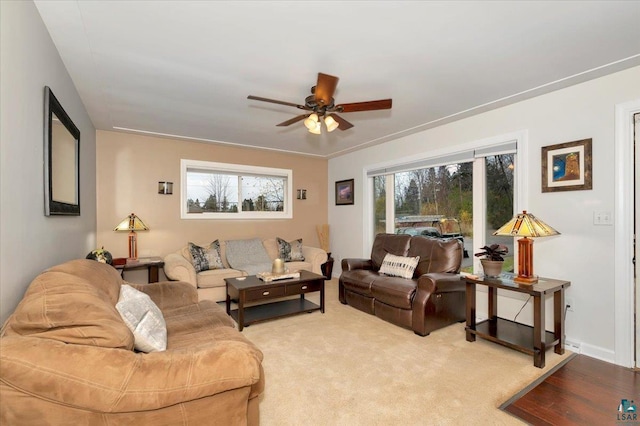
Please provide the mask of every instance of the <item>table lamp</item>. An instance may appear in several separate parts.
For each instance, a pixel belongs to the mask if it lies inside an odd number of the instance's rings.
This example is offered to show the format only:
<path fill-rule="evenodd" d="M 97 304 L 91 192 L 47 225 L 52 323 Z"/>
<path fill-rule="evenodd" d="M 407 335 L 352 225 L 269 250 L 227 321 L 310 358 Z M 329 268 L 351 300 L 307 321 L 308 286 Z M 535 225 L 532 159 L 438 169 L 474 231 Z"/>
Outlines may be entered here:
<path fill-rule="evenodd" d="M 498 236 L 519 236 L 524 237 L 518 240 L 518 276 L 513 280 L 518 283 L 531 284 L 535 283 L 539 280 L 533 273 L 533 240 L 529 237 L 545 237 L 555 235 L 559 235 L 560 233 L 525 210 L 523 212 L 516 215 L 508 222 L 492 234 Z"/>
<path fill-rule="evenodd" d="M 137 236 L 136 231 L 150 230 L 149 229 L 142 220 L 133 213 L 132 213 L 121 221 L 114 229 L 114 231 L 129 231 L 128 240 L 129 255 L 129 259 L 137 259 Z"/>

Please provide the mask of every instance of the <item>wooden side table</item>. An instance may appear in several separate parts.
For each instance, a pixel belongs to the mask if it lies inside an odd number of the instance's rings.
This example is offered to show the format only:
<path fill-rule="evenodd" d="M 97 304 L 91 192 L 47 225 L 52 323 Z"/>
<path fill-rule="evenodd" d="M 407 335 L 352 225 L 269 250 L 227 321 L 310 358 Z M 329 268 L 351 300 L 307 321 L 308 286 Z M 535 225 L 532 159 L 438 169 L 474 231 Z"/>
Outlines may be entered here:
<path fill-rule="evenodd" d="M 113 267 L 121 271 L 121 274 L 124 278 L 124 271 L 138 269 L 148 269 L 148 283 L 159 282 L 159 269 L 164 266 L 164 260 L 160 257 L 143 257 L 135 260 L 131 259 L 113 259 Z"/>
<path fill-rule="evenodd" d="M 492 341 L 533 356 L 535 366 L 541 368 L 545 367 L 545 351 L 553 345 L 556 354 L 564 354 L 564 290 L 571 285 L 569 281 L 541 278 L 534 285 L 529 285 L 517 283 L 508 278 L 494 278 L 468 276 L 460 278 L 466 281 L 466 341 L 474 342 L 477 336 Z M 533 327 L 498 317 L 497 312 L 497 289 L 509 290 L 533 296 L 534 322 Z M 476 324 L 476 285 L 484 285 L 488 287 L 488 319 Z M 554 332 L 548 332 L 545 328 L 545 297 L 553 293 L 554 307 Z"/>

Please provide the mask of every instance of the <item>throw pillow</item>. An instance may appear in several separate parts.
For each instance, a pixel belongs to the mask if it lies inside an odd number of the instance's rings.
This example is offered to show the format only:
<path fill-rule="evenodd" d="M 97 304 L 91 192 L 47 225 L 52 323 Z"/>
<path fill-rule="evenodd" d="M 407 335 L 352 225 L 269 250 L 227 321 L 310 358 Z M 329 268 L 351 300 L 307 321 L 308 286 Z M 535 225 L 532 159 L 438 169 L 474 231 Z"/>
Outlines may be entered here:
<path fill-rule="evenodd" d="M 305 259 L 302 253 L 302 239 L 300 239 L 288 242 L 278 237 L 276 238 L 277 242 L 279 251 L 279 256 L 282 260 L 286 262 L 295 261 L 304 261 Z"/>
<path fill-rule="evenodd" d="M 148 295 L 135 289 L 128 285 L 122 284 L 119 298 L 116 308 L 120 314 L 124 322 L 134 335 L 134 348 L 143 352 L 153 352 L 166 350 L 167 342 L 167 336 L 166 323 L 161 311 Z"/>
<path fill-rule="evenodd" d="M 419 256 L 411 257 L 406 257 L 394 255 L 387 253 L 384 258 L 381 266 L 379 272 L 386 275 L 400 277 L 408 279 L 412 279 L 414 271 L 418 264 L 420 258 Z"/>
<path fill-rule="evenodd" d="M 192 258 L 192 262 L 197 273 L 203 271 L 214 269 L 224 269 L 221 257 L 219 240 L 215 240 L 208 247 L 201 247 L 190 242 L 188 245 Z"/>

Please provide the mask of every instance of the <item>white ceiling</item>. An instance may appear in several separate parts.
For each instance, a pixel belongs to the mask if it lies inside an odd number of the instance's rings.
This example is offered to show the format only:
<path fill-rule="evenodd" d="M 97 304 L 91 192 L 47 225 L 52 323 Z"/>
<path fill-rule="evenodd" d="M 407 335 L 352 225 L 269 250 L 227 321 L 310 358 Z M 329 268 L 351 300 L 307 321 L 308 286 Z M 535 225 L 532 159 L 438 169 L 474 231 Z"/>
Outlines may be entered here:
<path fill-rule="evenodd" d="M 369 1 L 65 1 L 35 0 L 38 9 L 97 129 L 130 131 L 220 143 L 246 145 L 330 158 L 533 96 L 640 64 L 640 1 L 473 2 Z M 393 98 L 392 110 L 348 113 L 341 115 L 356 126 L 350 130 L 311 135 L 300 121 L 286 128 L 275 125 L 302 113 L 297 108 L 248 100 L 248 94 L 302 104 L 320 71 L 341 78 L 335 96 L 336 104 Z"/>

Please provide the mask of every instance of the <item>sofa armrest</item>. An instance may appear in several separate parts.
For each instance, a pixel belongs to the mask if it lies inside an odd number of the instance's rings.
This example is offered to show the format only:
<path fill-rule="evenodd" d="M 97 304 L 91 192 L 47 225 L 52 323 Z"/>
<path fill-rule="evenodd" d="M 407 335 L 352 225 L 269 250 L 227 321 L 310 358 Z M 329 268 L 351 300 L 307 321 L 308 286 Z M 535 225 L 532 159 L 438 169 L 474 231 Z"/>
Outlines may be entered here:
<path fill-rule="evenodd" d="M 181 255 L 177 253 L 170 253 L 164 259 L 164 273 L 170 280 L 177 281 L 183 281 L 191 284 L 192 286 L 197 288 L 197 278 L 195 269 L 191 263 Z"/>
<path fill-rule="evenodd" d="M 445 293 L 466 292 L 466 285 L 464 281 L 460 280 L 460 275 L 452 273 L 426 273 L 417 278 L 417 284 L 416 293 L 414 297 L 412 313 L 412 329 L 418 334 L 423 336 L 428 334 L 430 331 L 427 327 L 426 320 L 427 314 L 427 303 L 432 296 L 437 295 L 441 295 Z M 444 296 L 435 296 L 439 298 Z"/>
<path fill-rule="evenodd" d="M 302 245 L 302 254 L 307 262 L 311 263 L 312 267 L 312 271 L 311 272 L 322 275 L 321 265 L 327 261 L 328 257 L 327 253 L 323 249 L 309 246 Z"/>
<path fill-rule="evenodd" d="M 186 282 L 174 281 L 166 281 L 154 283 L 144 284 L 127 283 L 127 284 L 144 293 L 150 296 L 154 303 L 159 307 L 161 311 L 198 303 L 198 297 L 197 290 L 190 284 Z"/>
<path fill-rule="evenodd" d="M 460 279 L 461 275 L 452 273 L 429 273 L 419 277 L 419 283 L 422 277 L 431 281 L 435 287 L 433 293 L 440 293 L 457 292 L 459 291 L 466 292 L 466 283 Z"/>
<path fill-rule="evenodd" d="M 0 338 L 0 375 L 3 385 L 38 398 L 85 410 L 113 413 L 154 410 L 244 387 L 251 387 L 259 382 L 261 373 L 261 352 L 247 342 L 227 340 L 211 341 L 194 345 L 194 349 L 183 348 L 145 354 L 121 349 L 101 348 L 97 346 L 69 344 L 45 338 L 18 336 Z"/>
<path fill-rule="evenodd" d="M 348 271 L 360 269 L 373 270 L 373 264 L 371 260 L 372 259 L 344 258 L 346 259 L 342 259 L 341 265 L 342 271 Z"/>

